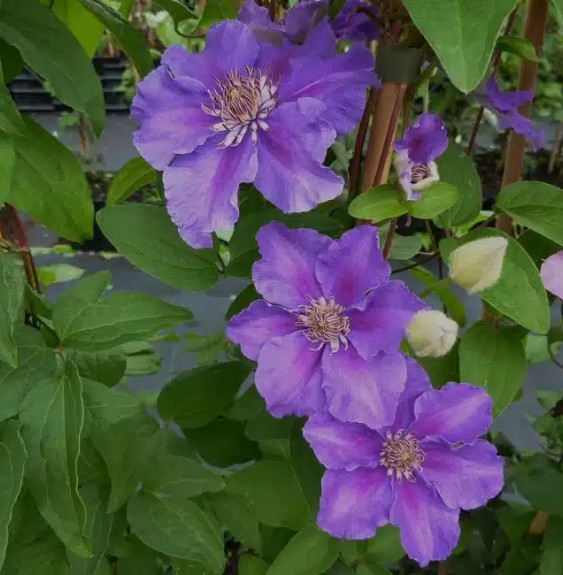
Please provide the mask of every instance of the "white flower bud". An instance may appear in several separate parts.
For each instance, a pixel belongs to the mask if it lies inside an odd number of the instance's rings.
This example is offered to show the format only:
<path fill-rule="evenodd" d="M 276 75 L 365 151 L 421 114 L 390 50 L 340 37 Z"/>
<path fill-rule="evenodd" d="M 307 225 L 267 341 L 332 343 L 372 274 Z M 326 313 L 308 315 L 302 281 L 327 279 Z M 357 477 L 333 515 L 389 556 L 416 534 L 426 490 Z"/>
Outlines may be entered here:
<path fill-rule="evenodd" d="M 476 240 L 463 245 L 453 251 L 450 256 L 449 267 L 449 274 L 451 279 L 470 293 L 477 293 L 495 285 L 500 278 L 504 259 L 508 243 L 507 239 L 499 236 L 493 236 Z"/>
<path fill-rule="evenodd" d="M 407 340 L 417 356 L 422 357 L 440 357 L 448 353 L 456 343 L 458 331 L 458 324 L 453 320 L 447 317 L 443 312 L 436 310 L 423 310 L 416 313 L 413 317 L 407 328 Z"/>

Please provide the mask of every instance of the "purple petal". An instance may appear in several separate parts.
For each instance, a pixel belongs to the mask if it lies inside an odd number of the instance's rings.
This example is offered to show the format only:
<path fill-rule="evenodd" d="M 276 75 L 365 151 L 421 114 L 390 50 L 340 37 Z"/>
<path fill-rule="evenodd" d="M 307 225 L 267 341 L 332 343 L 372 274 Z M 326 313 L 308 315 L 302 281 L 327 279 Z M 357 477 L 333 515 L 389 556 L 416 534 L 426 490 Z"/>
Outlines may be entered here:
<path fill-rule="evenodd" d="M 409 431 L 415 433 L 420 440 L 427 436 L 439 437 L 452 444 L 460 442 L 472 443 L 487 431 L 492 422 L 492 403 L 490 397 L 483 389 L 466 384 L 449 383 L 440 389 L 428 391 L 417 398 L 414 408 L 415 420 Z"/>
<path fill-rule="evenodd" d="M 326 392 L 330 414 L 343 421 L 362 423 L 373 429 L 377 429 L 393 424 L 399 397 L 404 388 L 406 379 L 406 364 L 402 355 L 398 353 L 387 354 L 382 353 L 368 360 L 363 359 L 351 345 L 346 351 L 342 345 L 336 353 L 331 353 L 329 346 L 324 349 L 322 365 L 323 377 L 323 388 Z"/>
<path fill-rule="evenodd" d="M 240 182 L 252 182 L 257 168 L 256 151 L 247 137 L 239 146 L 218 149 L 217 144 L 223 136 L 219 135 L 212 138 L 190 154 L 178 156 L 164 172 L 163 179 L 168 211 L 182 238 L 191 246 L 197 248 L 212 247 L 211 233 L 215 231 L 226 230 L 232 227 L 238 218 L 237 193 Z"/>
<path fill-rule="evenodd" d="M 544 263 L 542 264 L 540 273 L 543 284 L 546 289 L 563 300 L 563 250 L 562 250 L 546 259 Z"/>
<path fill-rule="evenodd" d="M 416 561 L 423 567 L 433 560 L 442 560 L 447 558 L 455 546 L 459 536 L 459 509 L 449 509 L 443 502 L 435 490 L 419 480 L 415 482 L 404 481 L 400 484 L 394 483 L 395 499 L 390 513 L 391 523 L 400 527 L 401 543 L 408 556 Z"/>
<path fill-rule="evenodd" d="M 382 439 L 378 433 L 361 424 L 351 423 L 344 423 L 335 419 L 328 415 L 315 415 L 308 420 L 303 429 L 303 436 L 311 446 L 318 460 L 328 469 L 343 469 L 352 470 L 360 466 L 373 467 L 377 466 L 381 449 Z"/>
<path fill-rule="evenodd" d="M 423 441 L 421 446 L 425 453 L 425 458 L 422 468 L 422 475 L 434 485 L 446 505 L 451 508 L 472 509 L 483 505 L 500 492 L 503 486 L 503 459 L 497 455 L 495 447 L 486 441 L 478 440 L 472 445 L 465 445 L 455 448 L 440 440 Z"/>
<path fill-rule="evenodd" d="M 246 24 L 253 32 L 259 40 L 269 42 L 276 45 L 280 45 L 284 38 L 283 27 L 274 23 L 270 18 L 267 7 L 259 6 L 252 0 L 247 0 L 239 12 L 237 19 Z"/>
<path fill-rule="evenodd" d="M 388 523 L 392 497 L 391 482 L 381 468 L 374 469 L 360 468 L 353 471 L 337 470 L 330 470 L 326 471 L 322 480 L 322 491 L 320 503 L 320 508 L 317 520 L 319 526 L 334 537 L 349 539 L 364 539 L 374 536 L 376 528 Z"/>
<path fill-rule="evenodd" d="M 414 405 L 417 398 L 423 393 L 432 389 L 429 377 L 421 366 L 413 359 L 407 356 L 404 356 L 406 362 L 407 372 L 407 377 L 404 389 L 400 396 L 394 423 L 391 428 L 394 432 L 399 430 L 408 428 L 414 419 Z"/>
<path fill-rule="evenodd" d="M 363 300 L 367 291 L 380 285 L 388 280 L 390 273 L 390 267 L 384 259 L 379 248 L 378 228 L 367 225 L 362 225 L 347 232 L 338 240 L 332 242 L 329 248 L 318 257 L 315 270 L 325 297 L 334 297 L 339 304 L 348 307 Z"/>
<path fill-rule="evenodd" d="M 540 129 L 535 128 L 533 122 L 528 118 L 520 114 L 516 111 L 505 113 L 498 113 L 499 127 L 502 130 L 512 129 L 517 134 L 524 136 L 536 149 L 542 147 L 544 142 L 545 136 L 544 132 Z"/>
<path fill-rule="evenodd" d="M 295 332 L 288 335 L 272 339 L 263 345 L 258 357 L 258 365 L 255 375 L 256 388 L 265 400 L 269 411 L 274 417 L 281 417 L 291 414 L 299 416 L 311 415 L 325 411 L 326 403 L 325 395 L 321 387 L 321 352 L 312 350 L 311 344 L 302 332 Z"/>
<path fill-rule="evenodd" d="M 345 312 L 350 320 L 350 333 L 348 337 L 363 358 L 369 358 L 381 350 L 390 351 L 395 351 L 404 337 L 406 327 L 415 313 L 428 307 L 400 281 L 392 281 L 373 290 L 362 303 L 355 306 Z"/>
<path fill-rule="evenodd" d="M 292 64 L 292 71 L 289 77 L 280 88 L 280 101 L 287 102 L 294 101 L 299 98 L 308 97 L 322 101 L 326 106 L 326 110 L 322 116 L 338 134 L 345 134 L 352 130 L 361 117 L 366 99 L 366 88 L 372 85 L 376 85 L 378 81 L 373 72 L 373 58 L 368 48 L 357 43 L 346 53 L 334 58 L 323 58 L 313 57 L 296 59 Z"/>
<path fill-rule="evenodd" d="M 411 162 L 425 164 L 435 159 L 443 153 L 446 149 L 448 144 L 447 133 L 443 123 L 440 117 L 431 113 L 426 113 L 421 115 L 413 125 L 406 130 L 404 138 L 397 141 L 395 145 L 395 150 L 398 151 L 408 149 L 408 157 Z"/>
<path fill-rule="evenodd" d="M 502 113 L 515 111 L 519 106 L 531 102 L 534 96 L 533 90 L 519 91 L 504 91 L 499 88 L 494 77 L 491 76 L 486 83 L 485 95 L 484 99 L 489 101 L 484 104 L 493 107 L 496 111 Z"/>
<path fill-rule="evenodd" d="M 254 66 L 259 53 L 259 45 L 251 29 L 245 24 L 236 20 L 228 20 L 212 26 L 208 31 L 206 37 L 206 46 L 204 52 L 210 75 L 221 80 L 232 70 L 244 70 L 246 66 Z"/>
<path fill-rule="evenodd" d="M 308 298 L 314 298 L 321 294 L 320 286 L 314 274 L 315 262 L 320 252 L 327 248 L 331 241 L 328 237 L 322 235 L 312 229 L 301 229 L 291 230 L 282 224 L 274 222 L 262 227 L 257 235 L 258 248 L 263 258 L 253 264 L 252 275 L 256 289 L 269 302 L 281 305 L 291 310 L 297 310 L 299 306 L 308 304 Z"/>
<path fill-rule="evenodd" d="M 227 337 L 241 346 L 242 353 L 250 359 L 256 360 L 263 345 L 272 338 L 289 334 L 297 330 L 294 316 L 282 307 L 271 305 L 262 299 L 252 303 L 243 311 L 231 318 L 227 326 Z"/>
<path fill-rule="evenodd" d="M 343 190 L 343 180 L 328 168 L 322 165 L 327 148 L 335 140 L 335 132 L 319 116 L 324 107 L 321 103 L 310 98 L 303 98 L 302 100 L 282 105 L 275 109 L 267 120 L 269 131 L 260 131 L 257 148 L 259 165 L 255 185 L 264 196 L 283 212 L 287 213 L 308 211 L 318 204 L 336 198 Z"/>
<path fill-rule="evenodd" d="M 183 46 L 177 45 L 173 45 L 166 49 L 162 56 L 161 61 L 162 66 L 168 69 L 170 76 L 174 78 L 189 77 L 199 81 L 209 87 L 215 84 L 215 80 L 211 71 L 210 66 L 207 60 L 205 51 L 201 53 L 196 53 L 188 52 Z"/>
<path fill-rule="evenodd" d="M 185 78 L 181 81 L 176 80 L 171 77 L 166 67 L 160 66 L 138 84 L 138 90 L 131 107 L 131 114 L 140 126 L 134 135 L 134 143 L 140 154 L 155 168 L 161 170 L 168 166 L 178 152 L 187 153 L 193 150 L 213 134 L 209 127 L 212 123 L 209 116 L 202 111 L 200 103 L 208 98 L 204 85 L 196 80 Z"/>
<path fill-rule="evenodd" d="M 305 41 L 311 31 L 328 13 L 328 2 L 325 0 L 309 0 L 311 1 L 297 2 L 287 11 L 285 19 L 285 32 L 288 38 L 294 43 L 301 44 Z"/>
<path fill-rule="evenodd" d="M 307 57 L 318 56 L 324 58 L 335 57 L 336 38 L 332 28 L 327 19 L 318 23 L 308 35 L 304 43 L 294 55 L 294 57 Z"/>
<path fill-rule="evenodd" d="M 377 12 L 371 3 L 361 0 L 346 0 L 344 4 L 332 22 L 332 25 L 337 37 L 346 39 L 352 41 L 371 41 L 379 38 L 380 34 L 379 26 L 364 12 L 360 12 L 361 9 L 367 10 L 377 17 Z"/>

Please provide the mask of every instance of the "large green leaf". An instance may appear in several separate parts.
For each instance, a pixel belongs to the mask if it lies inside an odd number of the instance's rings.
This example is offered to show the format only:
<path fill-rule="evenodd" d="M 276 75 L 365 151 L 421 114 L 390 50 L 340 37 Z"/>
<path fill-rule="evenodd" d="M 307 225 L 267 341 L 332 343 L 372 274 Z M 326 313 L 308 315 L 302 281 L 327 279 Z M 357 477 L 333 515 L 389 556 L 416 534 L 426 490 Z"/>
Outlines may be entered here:
<path fill-rule="evenodd" d="M 502 313 L 526 328 L 541 333 L 547 333 L 550 326 L 549 306 L 546 292 L 541 281 L 538 270 L 528 254 L 517 241 L 494 229 L 484 229 L 471 232 L 463 237 L 461 241 L 462 244 L 481 238 L 495 236 L 501 236 L 507 238 L 508 246 L 503 264 L 501 276 L 499 280 L 494 286 L 479 293 L 481 298 Z"/>
<path fill-rule="evenodd" d="M 16 549 L 15 556 L 10 562 L 10 569 L 6 575 L 26 575 L 30 574 L 37 575 L 71 575 L 70 569 L 68 565 L 65 549 L 63 544 L 52 531 L 49 531 L 40 538 L 30 542 L 24 546 Z"/>
<path fill-rule="evenodd" d="M 219 21 L 229 19 L 236 19 L 239 9 L 239 3 L 235 0 L 206 0 L 205 9 L 202 17 L 199 26 L 203 28 L 207 28 Z"/>
<path fill-rule="evenodd" d="M 14 332 L 15 341 L 17 346 L 18 368 L 13 368 L 5 364 L 0 363 L 0 421 L 16 416 L 19 412 L 22 403 L 29 390 L 45 379 L 54 376 L 56 368 L 55 356 L 52 350 L 47 347 L 38 331 L 28 326 L 19 325 Z"/>
<path fill-rule="evenodd" d="M 173 20 L 177 32 L 181 23 L 186 20 L 198 20 L 198 15 L 190 10 L 181 0 L 157 0 L 155 3 L 162 7 L 169 13 Z"/>
<path fill-rule="evenodd" d="M 480 178 L 473 161 L 458 144 L 451 144 L 448 148 L 437 160 L 438 169 L 441 181 L 453 184 L 457 189 L 459 193 L 456 204 L 435 218 L 436 225 L 443 229 L 461 225 L 470 222 L 479 214 L 482 204 L 482 194 Z"/>
<path fill-rule="evenodd" d="M 80 281 L 61 295 L 53 312 L 53 324 L 62 345 L 86 351 L 95 351 L 107 349 L 132 341 L 144 341 L 163 329 L 170 328 L 191 318 L 191 314 L 187 309 L 167 303 L 155 297 L 136 292 L 117 292 L 101 300 L 101 295 L 109 283 L 109 273 L 99 272 Z"/>
<path fill-rule="evenodd" d="M 184 428 L 193 428 L 202 427 L 224 412 L 230 405 L 239 388 L 250 372 L 249 364 L 238 361 L 233 361 L 216 365 L 196 368 L 180 375 L 167 385 L 161 392 L 158 399 L 158 409 L 161 416 L 166 420 L 173 420 Z"/>
<path fill-rule="evenodd" d="M 159 497 L 195 497 L 203 493 L 221 491 L 224 487 L 224 482 L 221 476 L 189 458 L 172 455 L 162 455 L 153 464 L 147 467 L 143 477 L 143 489 Z"/>
<path fill-rule="evenodd" d="M 117 40 L 126 54 L 141 76 L 144 76 L 151 71 L 153 65 L 150 53 L 142 35 L 125 17 L 102 1 L 98 0 L 80 0 L 85 7 L 108 29 Z"/>
<path fill-rule="evenodd" d="M 108 504 L 108 512 L 115 512 L 125 503 L 138 486 L 147 466 L 152 465 L 159 443 L 156 423 L 146 415 L 140 413 L 130 418 L 124 419 L 109 427 L 101 428 L 92 430 L 90 436 L 94 445 L 106 464 L 111 483 L 111 491 Z"/>
<path fill-rule="evenodd" d="M 191 291 L 205 290 L 217 283 L 218 275 L 214 251 L 209 249 L 195 250 L 183 242 L 165 210 L 161 207 L 138 204 L 129 205 L 106 207 L 98 213 L 97 220 L 103 232 L 119 251 L 135 265 L 147 273 L 174 287 Z"/>
<path fill-rule="evenodd" d="M 4 202 L 9 192 L 14 171 L 16 162 L 16 155 L 13 136 L 0 130 L 0 202 Z"/>
<path fill-rule="evenodd" d="M 23 129 L 23 121 L 14 102 L 11 97 L 9 90 L 6 88 L 5 83 L 1 58 L 0 61 L 0 131 L 2 131 L 13 134 L 19 134 Z"/>
<path fill-rule="evenodd" d="M 317 575 L 327 570 L 336 560 L 339 554 L 338 542 L 325 532 L 320 530 L 316 525 L 311 523 L 303 527 L 290 541 L 274 561 L 267 571 L 267 575 L 286 575 L 290 573 L 294 575 Z"/>
<path fill-rule="evenodd" d="M 308 522 L 309 516 L 308 506 L 289 463 L 281 461 L 260 460 L 255 464 L 236 472 L 226 478 L 227 492 L 237 493 L 244 496 L 255 505 L 258 518 L 260 522 L 273 527 L 285 527 L 298 530 Z"/>
<path fill-rule="evenodd" d="M 92 236 L 93 228 L 93 207 L 90 191 L 83 172 L 72 152 L 30 118 L 24 117 L 25 130 L 21 136 L 12 138 L 15 151 L 15 162 L 10 182 L 0 187 L 0 202 L 7 202 L 30 215 L 44 225 L 67 239 L 81 241 Z M 4 138 L 0 132 L 0 141 Z"/>
<path fill-rule="evenodd" d="M 223 536 L 220 527 L 214 519 L 193 502 L 185 497 L 174 496 L 161 498 L 152 493 L 141 491 L 133 496 L 128 504 L 127 515 L 131 530 L 147 545 L 166 555 L 198 563 L 215 575 L 221 575 L 224 565 Z"/>
<path fill-rule="evenodd" d="M 22 433 L 28 454 L 28 461 L 26 467 L 26 485 L 35 499 L 41 514 L 68 548 L 81 557 L 88 557 L 90 553 L 89 546 L 83 534 L 85 515 L 84 504 L 78 492 L 77 464 L 84 418 L 84 407 L 82 401 L 82 383 L 75 366 L 67 361 L 64 373 L 58 377 L 51 377 L 34 386 L 26 398 L 20 416 L 21 420 L 24 425 Z"/>
<path fill-rule="evenodd" d="M 125 354 L 118 348 L 109 350 L 92 353 L 71 349 L 66 350 L 65 356 L 73 361 L 77 367 L 80 375 L 85 378 L 102 383 L 107 386 L 112 387 L 118 384 L 122 379 L 125 374 L 127 366 L 127 362 Z"/>
<path fill-rule="evenodd" d="M 50 6 L 52 11 L 64 24 L 80 43 L 89 59 L 93 57 L 97 49 L 104 32 L 104 26 L 82 5 L 81 0 L 40 0 L 45 5 Z"/>
<path fill-rule="evenodd" d="M 540 575 L 559 575 L 563 574 L 563 519 L 559 517 L 548 517 L 546 525 L 545 533 L 542 545 L 542 556 L 540 566 Z"/>
<path fill-rule="evenodd" d="M 455 205 L 458 200 L 459 194 L 457 188 L 453 185 L 446 182 L 440 181 L 434 183 L 423 191 L 420 200 L 408 202 L 409 213 L 416 218 L 425 219 L 432 219 L 445 211 Z"/>
<path fill-rule="evenodd" d="M 507 186 L 497 195 L 496 208 L 511 216 L 518 222 L 528 227 L 538 233 L 558 243 L 563 246 L 563 190 L 547 183 L 532 181 L 521 181 Z"/>
<path fill-rule="evenodd" d="M 268 564 L 264 560 L 259 557 L 253 555 L 247 554 L 243 554 L 239 557 L 238 566 L 238 571 L 239 575 L 266 575 L 268 568 Z"/>
<path fill-rule="evenodd" d="M 83 392 L 86 416 L 89 423 L 102 427 L 114 425 L 122 420 L 132 417 L 140 411 L 142 405 L 139 399 L 134 396 L 129 392 L 110 388 L 96 381 L 84 379 L 83 384 L 84 389 Z"/>
<path fill-rule="evenodd" d="M 12 511 L 21 489 L 24 472 L 24 467 L 27 455 L 23 441 L 20 435 L 21 424 L 14 419 L 5 423 L 0 430 L 0 491 L 1 495 L 0 500 L 0 568 L 2 567 L 8 542 L 8 530 L 12 517 Z"/>
<path fill-rule="evenodd" d="M 467 93 L 475 88 L 486 73 L 495 44 L 505 19 L 516 4 L 516 0 L 497 0 L 493 2 L 489 0 L 404 0 L 404 4 L 417 27 L 424 36 L 434 51 L 453 84 L 462 91 Z"/>
<path fill-rule="evenodd" d="M 17 366 L 18 361 L 17 352 L 17 346 L 14 333 L 17 323 L 23 319 L 23 311 L 22 307 L 24 294 L 25 277 L 22 260 L 18 253 L 0 253 L 0 361 L 4 361 L 13 367 Z"/>
<path fill-rule="evenodd" d="M 156 181 L 156 172 L 142 157 L 136 157 L 125 163 L 115 175 L 111 182 L 107 197 L 106 204 L 109 206 L 123 202 L 142 187 L 142 186 Z"/>
<path fill-rule="evenodd" d="M 91 121 L 94 132 L 98 135 L 102 132 L 104 124 L 104 104 L 101 83 L 89 59 L 79 42 L 57 17 L 49 9 L 37 0 L 2 0 L 0 7 L 0 37 L 19 50 L 27 64 L 48 81 L 57 97 L 66 104 L 87 114 Z"/>
<path fill-rule="evenodd" d="M 520 494 L 535 508 L 545 510 L 554 515 L 563 518 L 563 492 L 560 488 L 563 480 L 563 472 L 558 464 L 545 454 L 538 453 L 524 459 L 519 463 L 516 469 L 516 485 Z"/>
<path fill-rule="evenodd" d="M 486 390 L 493 400 L 493 412 L 496 417 L 510 404 L 522 386 L 526 370 L 526 357 L 522 341 L 508 328 L 497 329 L 487 322 L 474 323 L 463 336 L 459 349 L 461 381 L 482 387 Z"/>
<path fill-rule="evenodd" d="M 407 213 L 408 207 L 404 201 L 396 185 L 384 184 L 370 189 L 353 200 L 349 207 L 349 214 L 356 218 L 377 222 Z"/>

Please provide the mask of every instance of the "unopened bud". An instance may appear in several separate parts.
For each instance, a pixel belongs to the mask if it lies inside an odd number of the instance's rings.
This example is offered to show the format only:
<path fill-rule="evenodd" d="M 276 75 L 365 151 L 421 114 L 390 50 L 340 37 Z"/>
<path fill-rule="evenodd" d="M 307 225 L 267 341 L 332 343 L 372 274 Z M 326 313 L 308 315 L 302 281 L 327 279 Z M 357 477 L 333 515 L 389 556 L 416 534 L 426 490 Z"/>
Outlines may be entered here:
<path fill-rule="evenodd" d="M 407 334 L 407 340 L 417 356 L 422 357 L 440 357 L 448 353 L 456 343 L 458 331 L 458 324 L 453 320 L 447 317 L 443 312 L 436 310 L 421 310 L 414 315 L 406 330 Z"/>
<path fill-rule="evenodd" d="M 451 279 L 470 293 L 476 293 L 491 287 L 497 283 L 500 278 L 504 259 L 508 243 L 507 239 L 499 236 L 493 236 L 472 241 L 457 248 L 451 253 L 449 263 Z"/>

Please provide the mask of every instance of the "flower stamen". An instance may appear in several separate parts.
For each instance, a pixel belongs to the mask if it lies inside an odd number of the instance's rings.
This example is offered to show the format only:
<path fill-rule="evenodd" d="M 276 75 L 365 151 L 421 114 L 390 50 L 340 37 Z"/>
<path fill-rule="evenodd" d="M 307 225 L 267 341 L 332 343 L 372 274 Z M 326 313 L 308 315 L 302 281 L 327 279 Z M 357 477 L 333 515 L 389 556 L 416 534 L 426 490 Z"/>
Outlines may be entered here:
<path fill-rule="evenodd" d="M 277 85 L 273 83 L 268 74 L 254 68 L 246 66 L 246 77 L 237 70 L 232 70 L 223 81 L 217 79 L 218 89 L 209 91 L 211 102 L 210 107 L 202 103 L 201 107 L 204 112 L 221 120 L 211 126 L 211 131 L 222 132 L 227 132 L 225 138 L 218 144 L 219 148 L 240 145 L 250 128 L 252 146 L 256 144 L 258 128 L 266 131 L 270 128 L 265 120 L 277 104 Z"/>
<path fill-rule="evenodd" d="M 317 349 L 322 348 L 326 343 L 330 344 L 332 353 L 338 352 L 341 343 L 347 349 L 348 345 L 348 341 L 346 337 L 350 332 L 350 323 L 348 317 L 341 314 L 346 308 L 336 302 L 332 296 L 328 302 L 322 295 L 317 299 L 309 298 L 310 306 L 300 306 L 303 311 L 298 313 L 296 324 L 299 327 L 306 327 L 305 335 L 309 341 L 320 344 Z"/>
<path fill-rule="evenodd" d="M 387 440 L 382 444 L 383 449 L 380 453 L 380 465 L 387 468 L 387 474 L 390 478 L 394 475 L 400 484 L 403 477 L 412 482 L 417 481 L 413 473 L 413 469 L 420 470 L 425 457 L 424 451 L 420 449 L 418 441 L 411 432 L 404 437 L 401 429 L 393 435 L 389 430 L 386 435 Z"/>
<path fill-rule="evenodd" d="M 416 184 L 421 181 L 427 178 L 431 175 L 431 171 L 428 164 L 417 163 L 412 166 L 411 173 L 411 184 Z"/>

